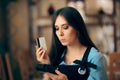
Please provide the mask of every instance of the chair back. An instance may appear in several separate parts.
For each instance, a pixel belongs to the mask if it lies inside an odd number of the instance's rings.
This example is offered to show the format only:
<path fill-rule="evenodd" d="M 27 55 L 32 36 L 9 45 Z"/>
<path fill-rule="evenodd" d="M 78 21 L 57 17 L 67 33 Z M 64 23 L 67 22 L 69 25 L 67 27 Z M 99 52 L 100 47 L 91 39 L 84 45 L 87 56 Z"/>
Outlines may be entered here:
<path fill-rule="evenodd" d="M 110 63 L 109 68 L 109 76 L 110 80 L 120 80 L 120 53 L 116 52 L 112 53 L 110 53 L 109 56 Z"/>

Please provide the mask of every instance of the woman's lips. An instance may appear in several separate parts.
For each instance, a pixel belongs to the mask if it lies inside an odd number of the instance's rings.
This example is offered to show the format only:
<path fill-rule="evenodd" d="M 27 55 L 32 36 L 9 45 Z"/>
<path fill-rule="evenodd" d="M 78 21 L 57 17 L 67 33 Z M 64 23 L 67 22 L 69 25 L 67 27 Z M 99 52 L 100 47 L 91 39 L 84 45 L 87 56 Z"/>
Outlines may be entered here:
<path fill-rule="evenodd" d="M 64 39 L 60 39 L 61 42 L 65 42 L 67 40 Z"/>

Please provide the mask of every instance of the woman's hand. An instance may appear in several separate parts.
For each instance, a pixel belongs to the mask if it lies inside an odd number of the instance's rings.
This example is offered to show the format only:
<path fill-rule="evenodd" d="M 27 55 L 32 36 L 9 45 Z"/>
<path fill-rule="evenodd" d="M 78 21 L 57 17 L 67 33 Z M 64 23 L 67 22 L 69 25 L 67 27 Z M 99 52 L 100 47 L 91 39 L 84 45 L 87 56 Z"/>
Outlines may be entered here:
<path fill-rule="evenodd" d="M 54 80 L 68 80 L 68 79 L 66 75 L 61 73 L 60 71 L 56 70 L 54 71 L 58 74 L 54 74 L 47 72 L 44 73 L 51 79 Z"/>
<path fill-rule="evenodd" d="M 43 64 L 50 64 L 50 60 L 48 54 L 46 53 L 46 49 L 45 51 L 42 47 L 38 48 L 36 45 L 36 57 L 37 61 Z"/>

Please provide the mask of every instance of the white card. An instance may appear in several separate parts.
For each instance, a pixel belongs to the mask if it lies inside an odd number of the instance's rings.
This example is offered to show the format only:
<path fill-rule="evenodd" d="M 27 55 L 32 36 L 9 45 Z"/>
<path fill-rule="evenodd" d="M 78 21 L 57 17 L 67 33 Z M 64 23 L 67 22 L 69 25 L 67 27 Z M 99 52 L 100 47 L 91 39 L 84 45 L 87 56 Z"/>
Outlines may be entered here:
<path fill-rule="evenodd" d="M 47 45 L 46 44 L 45 37 L 39 37 L 38 39 L 41 47 L 43 47 L 46 51 L 47 49 Z"/>

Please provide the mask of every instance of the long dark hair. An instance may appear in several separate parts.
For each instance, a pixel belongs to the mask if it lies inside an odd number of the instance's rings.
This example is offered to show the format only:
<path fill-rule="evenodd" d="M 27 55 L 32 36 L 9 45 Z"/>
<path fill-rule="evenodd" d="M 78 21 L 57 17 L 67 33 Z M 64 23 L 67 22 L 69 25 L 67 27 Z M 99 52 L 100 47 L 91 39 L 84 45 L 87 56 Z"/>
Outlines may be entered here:
<path fill-rule="evenodd" d="M 56 19 L 59 15 L 63 16 L 70 25 L 76 30 L 78 34 L 78 38 L 81 44 L 88 47 L 88 46 L 91 47 L 95 47 L 97 49 L 93 42 L 92 41 L 89 36 L 84 22 L 81 15 L 80 14 L 77 10 L 71 7 L 65 7 L 60 9 L 59 9 L 54 13 L 53 18 L 52 26 L 53 34 L 53 44 L 51 48 L 52 48 L 50 53 L 50 57 L 51 63 L 52 65 L 57 66 L 59 64 L 61 56 L 62 55 L 64 50 L 65 50 L 66 46 L 63 46 L 60 42 L 56 34 L 55 23 Z"/>

